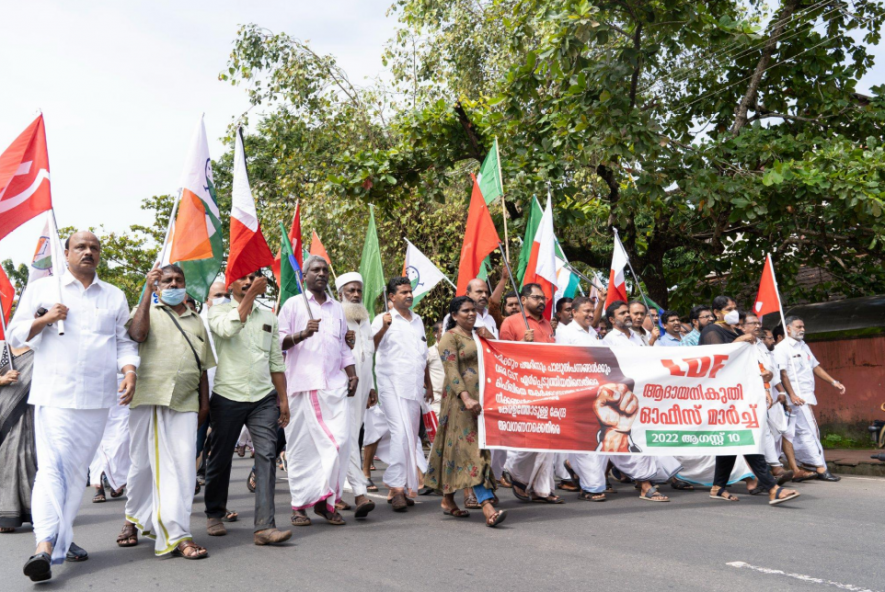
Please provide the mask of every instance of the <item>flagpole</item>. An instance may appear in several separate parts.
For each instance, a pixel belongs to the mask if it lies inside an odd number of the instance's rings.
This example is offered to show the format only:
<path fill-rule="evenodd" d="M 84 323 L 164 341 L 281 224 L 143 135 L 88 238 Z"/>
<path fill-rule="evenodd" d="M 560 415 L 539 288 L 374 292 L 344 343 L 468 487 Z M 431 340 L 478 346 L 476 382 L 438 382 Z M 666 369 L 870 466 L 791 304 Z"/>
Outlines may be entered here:
<path fill-rule="evenodd" d="M 382 310 L 383 310 L 382 314 L 386 314 L 389 310 L 388 303 L 388 297 L 386 287 L 386 283 L 384 279 L 385 276 L 383 272 L 383 260 L 381 264 L 383 299 Z M 368 204 L 370 208 L 370 212 L 373 220 L 374 218 L 374 204 Z M 376 240 L 377 238 L 377 223 L 375 224 L 376 230 Z M 379 244 L 379 260 L 380 258 L 380 242 Z"/>
<path fill-rule="evenodd" d="M 53 251 L 56 255 L 53 259 L 53 270 L 56 274 L 59 294 L 59 304 L 63 304 L 62 296 L 63 288 L 62 280 L 63 270 L 63 257 L 59 257 L 63 253 L 58 253 L 61 249 L 60 238 L 58 230 L 58 226 L 53 206 L 50 210 L 52 219 L 52 231 L 53 237 L 50 238 L 53 244 Z M 64 335 L 64 320 L 57 321 L 58 333 L 59 336 Z"/>
<path fill-rule="evenodd" d="M 167 230 L 166 235 L 159 260 L 161 267 L 167 252 L 172 229 L 181 197 L 182 191 L 180 188 L 178 197 L 175 201 L 170 216 L 169 224 L 167 226 Z"/>
<path fill-rule="evenodd" d="M 521 314 L 527 330 L 531 330 L 527 318 L 524 307 L 522 303 L 518 288 L 516 287 L 516 283 L 510 267 L 509 262 L 505 255 L 504 260 L 506 269 L 510 280 L 516 294 Z M 499 242 L 499 249 L 504 256 L 504 246 Z"/>
<path fill-rule="evenodd" d="M 299 289 L 304 299 L 305 304 L 309 318 L 312 322 L 314 320 L 307 296 L 302 281 L 301 274 L 299 270 L 295 270 L 295 277 L 298 284 Z"/>
<path fill-rule="evenodd" d="M 4 345 L 8 355 L 10 370 L 15 371 L 13 360 L 13 357 L 11 349 L 9 345 L 9 336 L 5 316 L 5 311 L 2 304 L 2 299 L 0 299 L 0 322 L 2 322 L 2 328 L 4 336 Z M 15 295 L 15 291 L 13 287 L 13 298 Z"/>
<path fill-rule="evenodd" d="M 501 158 L 497 136 L 495 136 L 495 148 L 496 152 L 499 177 L 501 184 L 502 192 L 501 199 L 502 211 L 504 226 L 504 235 L 505 252 L 502 252 L 509 261 L 509 246 L 507 220 L 507 213 L 505 203 L 505 197 L 503 187 L 503 177 L 501 167 Z"/>
<path fill-rule="evenodd" d="M 770 253 L 767 253 L 767 261 L 771 270 L 774 286 L 778 301 L 779 312 L 784 330 L 784 337 L 785 341 L 789 337 L 780 295 L 773 263 L 771 259 Z M 792 380 L 790 381 L 795 393 L 801 398 L 801 391 L 799 387 L 799 379 L 798 374 L 795 368 L 792 355 L 790 355 L 789 360 L 790 366 L 796 380 L 794 385 Z"/>
<path fill-rule="evenodd" d="M 636 283 L 637 288 L 638 288 L 644 304 L 648 309 L 648 299 L 643 290 L 641 284 L 641 279 L 636 273 L 632 267 L 629 256 L 630 255 L 626 253 L 626 249 L 625 252 L 627 264 Z M 616 239 L 620 242 L 619 236 L 617 228 L 613 228 Z M 622 248 L 623 246 L 621 242 Z"/>

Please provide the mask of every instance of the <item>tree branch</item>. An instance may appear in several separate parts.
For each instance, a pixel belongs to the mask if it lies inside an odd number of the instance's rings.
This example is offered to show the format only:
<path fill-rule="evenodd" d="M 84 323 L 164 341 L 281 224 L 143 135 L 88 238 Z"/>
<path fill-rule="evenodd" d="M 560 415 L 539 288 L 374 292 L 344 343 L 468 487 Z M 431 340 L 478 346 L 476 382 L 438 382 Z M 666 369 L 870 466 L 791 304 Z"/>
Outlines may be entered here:
<path fill-rule="evenodd" d="M 455 103 L 454 109 L 471 145 L 471 156 L 480 162 L 483 162 L 486 153 L 482 148 L 474 126 L 467 115 L 460 102 Z"/>

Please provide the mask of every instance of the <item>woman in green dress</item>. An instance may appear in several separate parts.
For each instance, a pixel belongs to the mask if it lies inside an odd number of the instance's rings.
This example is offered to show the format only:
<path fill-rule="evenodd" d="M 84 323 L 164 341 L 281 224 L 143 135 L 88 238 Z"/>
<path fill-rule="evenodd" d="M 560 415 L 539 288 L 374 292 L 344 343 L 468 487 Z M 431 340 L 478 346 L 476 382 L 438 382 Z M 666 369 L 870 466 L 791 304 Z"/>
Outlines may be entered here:
<path fill-rule="evenodd" d="M 497 511 L 493 505 L 496 482 L 492 471 L 489 451 L 480 449 L 478 439 L 478 417 L 481 411 L 478 390 L 479 375 L 477 349 L 473 336 L 476 313 L 475 305 L 469 297 L 463 296 L 453 299 L 449 307 L 449 325 L 439 344 L 439 350 L 445 373 L 438 430 L 430 454 L 424 485 L 443 493 L 442 507 L 444 514 L 460 518 L 469 517 L 469 511 L 458 508 L 454 496 L 460 489 L 471 488 L 482 509 L 487 526 L 495 527 L 506 519 L 506 511 Z"/>

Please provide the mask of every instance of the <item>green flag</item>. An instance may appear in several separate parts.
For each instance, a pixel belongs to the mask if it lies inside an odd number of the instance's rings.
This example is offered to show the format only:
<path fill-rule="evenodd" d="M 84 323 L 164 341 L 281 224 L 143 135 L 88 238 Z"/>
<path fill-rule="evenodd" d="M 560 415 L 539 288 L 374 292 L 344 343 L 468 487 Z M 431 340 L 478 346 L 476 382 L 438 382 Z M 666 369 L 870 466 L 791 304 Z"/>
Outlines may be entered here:
<path fill-rule="evenodd" d="M 495 142 L 482 163 L 477 181 L 486 204 L 489 205 L 497 198 L 503 196 L 503 186 L 499 158 L 497 138 L 495 138 Z"/>
<path fill-rule="evenodd" d="M 292 296 L 300 294 L 297 277 L 298 270 L 295 269 L 298 265 L 297 261 L 294 256 L 293 250 L 285 228 L 282 222 L 280 222 L 281 234 L 281 256 L 280 279 L 280 294 L 279 309 Z"/>
<path fill-rule="evenodd" d="M 536 197 L 533 197 L 531 208 L 519 257 L 517 272 L 517 279 L 521 289 L 526 268 L 530 259 L 532 247 L 537 230 L 543 215 L 543 211 Z"/>
<path fill-rule="evenodd" d="M 375 303 L 377 299 L 384 291 L 384 278 L 379 244 L 377 234 L 373 208 L 370 205 L 370 216 L 360 266 L 360 273 L 363 279 L 363 301 L 369 312 L 370 320 L 375 317 Z"/>

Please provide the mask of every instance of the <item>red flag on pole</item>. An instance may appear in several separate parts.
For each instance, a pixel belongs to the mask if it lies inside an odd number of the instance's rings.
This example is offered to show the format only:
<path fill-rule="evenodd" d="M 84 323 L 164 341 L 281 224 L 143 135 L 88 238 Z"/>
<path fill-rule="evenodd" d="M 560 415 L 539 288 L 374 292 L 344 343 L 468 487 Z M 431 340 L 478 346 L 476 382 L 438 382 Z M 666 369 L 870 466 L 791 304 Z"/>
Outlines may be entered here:
<path fill-rule="evenodd" d="M 293 253 L 299 265 L 299 268 L 303 269 L 303 248 L 300 218 L 300 202 L 296 202 L 296 208 L 291 227 L 288 235 L 293 251 Z M 272 270 L 279 287 L 281 284 L 281 252 L 279 249 L 272 265 Z"/>
<path fill-rule="evenodd" d="M 331 267 L 331 262 L 330 258 L 319 237 L 315 230 L 312 233 L 312 239 L 309 254 L 318 256 L 322 257 Z"/>
<path fill-rule="evenodd" d="M 614 302 L 621 300 L 621 301 L 628 302 L 625 279 L 625 269 L 628 263 L 628 256 L 616 232 L 614 238 L 613 260 L 611 266 L 610 275 L 605 306 L 607 307 Z"/>
<path fill-rule="evenodd" d="M 761 317 L 769 313 L 781 311 L 781 306 L 774 273 L 773 266 L 770 255 L 767 254 L 759 289 L 753 309 L 756 314 Z"/>
<path fill-rule="evenodd" d="M 483 260 L 493 251 L 498 248 L 500 240 L 475 176 L 471 174 L 474 183 L 460 258 L 456 294 L 461 295 L 466 294 L 467 284 L 478 275 Z"/>
<path fill-rule="evenodd" d="M 48 154 L 43 116 L 39 115 L 25 131 L 20 134 L 0 156 L 0 239 L 5 237 L 19 226 L 41 213 L 52 209 Z"/>
<path fill-rule="evenodd" d="M 0 326 L 0 340 L 6 340 L 5 328 L 8 324 L 11 315 L 11 311 L 15 294 L 15 290 L 4 270 L 0 266 L 0 304 L 2 304 L 3 323 Z"/>

